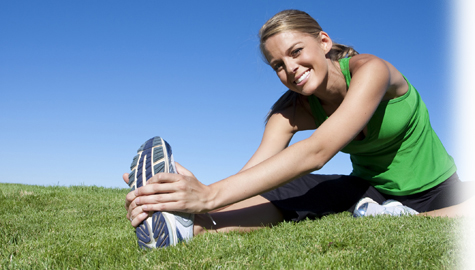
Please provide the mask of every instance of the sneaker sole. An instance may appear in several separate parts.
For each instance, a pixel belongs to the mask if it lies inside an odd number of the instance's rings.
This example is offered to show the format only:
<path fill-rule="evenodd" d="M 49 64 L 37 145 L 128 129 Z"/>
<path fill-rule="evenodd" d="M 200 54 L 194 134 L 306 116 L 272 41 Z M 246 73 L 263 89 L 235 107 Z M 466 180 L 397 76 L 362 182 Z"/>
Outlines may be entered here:
<path fill-rule="evenodd" d="M 131 171 L 129 175 L 129 185 L 132 191 L 147 184 L 147 180 L 151 178 L 155 174 L 163 172 L 168 173 L 176 173 L 176 169 L 174 165 L 173 157 L 170 145 L 160 137 L 156 136 L 148 140 L 138 149 L 137 154 L 134 158 L 130 167 Z M 138 245 L 142 248 L 159 248 L 174 245 L 180 240 L 181 236 L 176 233 L 175 215 L 170 213 L 156 211 L 158 212 L 149 212 L 148 218 L 141 223 L 136 229 L 136 234 L 138 241 Z"/>

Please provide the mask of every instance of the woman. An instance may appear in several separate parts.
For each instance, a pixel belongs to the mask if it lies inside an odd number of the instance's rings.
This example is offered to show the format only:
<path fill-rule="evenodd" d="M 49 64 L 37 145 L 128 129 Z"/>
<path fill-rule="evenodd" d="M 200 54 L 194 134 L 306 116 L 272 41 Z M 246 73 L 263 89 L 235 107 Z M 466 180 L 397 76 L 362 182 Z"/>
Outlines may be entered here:
<path fill-rule="evenodd" d="M 359 54 L 350 47 L 334 43 L 314 19 L 304 12 L 288 9 L 275 15 L 260 29 L 260 50 L 281 81 L 289 90 L 272 106 L 260 146 L 242 170 L 237 174 L 207 186 L 201 183 L 188 171 L 177 163 L 177 173 L 156 173 L 143 186 L 136 181 L 138 169 L 133 171 L 131 185 L 138 188 L 126 195 L 127 216 L 137 231 L 139 242 L 146 246 L 150 235 L 163 225 L 169 231 L 158 238 L 173 238 L 167 243 L 152 242 L 153 246 L 173 245 L 177 241 L 205 231 L 251 230 L 261 226 L 275 224 L 283 220 L 299 220 L 318 217 L 329 213 L 355 210 L 355 215 L 386 213 L 405 213 L 426 212 L 430 215 L 455 215 L 469 196 L 453 195 L 464 183 L 457 178 L 455 164 L 430 126 L 427 110 L 416 90 L 398 70 L 388 62 L 370 54 Z M 325 176 L 309 174 L 321 168 L 339 151 L 350 153 L 354 172 L 349 176 Z M 156 148 L 165 152 L 166 169 L 161 171 L 174 172 L 170 148 L 160 139 L 154 139 L 161 141 L 139 149 L 139 155 Z M 303 130 L 316 130 L 309 138 L 288 146 L 293 134 Z M 171 211 L 194 214 L 194 226 L 179 223 L 183 215 L 164 213 Z M 149 218 L 148 211 L 159 211 Z M 129 182 L 129 175 L 124 173 L 124 181 Z M 390 199 L 390 204 L 378 205 Z M 200 213 L 210 213 L 209 217 Z"/>

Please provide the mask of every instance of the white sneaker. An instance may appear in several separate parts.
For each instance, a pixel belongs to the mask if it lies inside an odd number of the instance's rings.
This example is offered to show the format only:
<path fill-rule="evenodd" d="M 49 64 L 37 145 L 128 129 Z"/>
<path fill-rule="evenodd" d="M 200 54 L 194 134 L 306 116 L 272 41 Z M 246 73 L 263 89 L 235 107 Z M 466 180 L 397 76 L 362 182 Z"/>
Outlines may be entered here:
<path fill-rule="evenodd" d="M 404 205 L 400 202 L 395 200 L 389 199 L 391 200 L 387 200 L 382 204 L 386 209 L 386 214 L 389 214 L 394 216 L 409 215 L 416 215 L 420 213 L 409 207 Z"/>
<path fill-rule="evenodd" d="M 158 248 L 176 245 L 178 242 L 188 240 L 193 237 L 193 224 L 194 216 L 193 214 L 173 212 L 158 212 L 149 212 L 149 217 L 140 224 L 136 229 L 136 234 L 138 239 L 138 243 L 141 248 Z M 176 169 L 170 145 L 164 140 L 158 136 L 152 138 L 147 141 L 138 149 L 137 154 L 133 159 L 131 166 L 131 172 L 129 175 L 129 185 L 132 191 L 142 186 L 147 184 L 147 180 L 159 172 L 176 173 Z"/>
<path fill-rule="evenodd" d="M 368 197 L 364 197 L 366 198 L 361 199 L 356 205 L 353 215 L 355 217 L 374 216 L 380 213 L 384 212 L 384 207 L 380 205 L 372 199 Z"/>
<path fill-rule="evenodd" d="M 394 200 L 387 200 L 381 205 L 376 202 L 370 198 L 367 197 L 360 200 L 357 204 L 353 213 L 353 217 L 375 216 L 380 215 L 390 215 L 395 216 L 410 215 L 414 215 L 419 213 L 411 208 L 403 205 L 399 202 Z"/>
<path fill-rule="evenodd" d="M 396 206 L 402 206 L 402 203 L 398 201 L 391 199 L 389 200 L 387 200 L 382 203 L 383 206 L 391 207 Z"/>

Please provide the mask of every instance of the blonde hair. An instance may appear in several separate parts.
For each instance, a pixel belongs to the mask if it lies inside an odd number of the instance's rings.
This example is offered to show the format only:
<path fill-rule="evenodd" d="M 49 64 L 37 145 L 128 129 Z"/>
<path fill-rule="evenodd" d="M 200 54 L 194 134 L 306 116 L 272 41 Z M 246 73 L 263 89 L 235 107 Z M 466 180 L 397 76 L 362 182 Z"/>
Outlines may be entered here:
<path fill-rule="evenodd" d="M 268 62 L 265 47 L 266 41 L 271 37 L 279 33 L 286 31 L 295 31 L 308 34 L 318 39 L 322 29 L 318 22 L 305 12 L 297 10 L 285 10 L 276 14 L 263 25 L 259 31 L 260 47 L 261 53 L 267 64 Z M 303 101 L 304 96 L 290 90 L 287 90 L 272 107 L 266 118 L 266 122 L 269 120 L 270 116 L 278 111 L 285 109 L 291 106 L 295 108 L 297 104 Z M 333 43 L 331 50 L 327 53 L 327 57 L 333 61 L 337 61 L 342 58 L 351 57 L 359 53 L 351 47 L 337 43 Z"/>

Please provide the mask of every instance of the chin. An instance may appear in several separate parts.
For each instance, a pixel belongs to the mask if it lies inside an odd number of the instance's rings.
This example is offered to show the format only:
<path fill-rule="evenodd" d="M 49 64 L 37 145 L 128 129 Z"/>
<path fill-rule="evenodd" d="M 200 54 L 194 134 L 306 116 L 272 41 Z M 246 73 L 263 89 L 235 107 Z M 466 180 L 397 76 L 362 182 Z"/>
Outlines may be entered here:
<path fill-rule="evenodd" d="M 310 96 L 314 94 L 312 93 L 304 92 L 300 92 L 298 93 L 304 96 Z"/>
<path fill-rule="evenodd" d="M 286 85 L 288 88 L 294 92 L 295 92 L 304 96 L 309 96 L 313 95 L 316 91 L 317 88 L 309 85 L 304 85 L 305 87 L 299 89 L 294 85 Z M 288 87 L 291 86 L 293 87 Z"/>
<path fill-rule="evenodd" d="M 315 89 L 312 88 L 308 89 L 302 89 L 299 91 L 295 91 L 302 95 L 306 96 L 310 96 L 314 94 L 315 93 Z"/>

